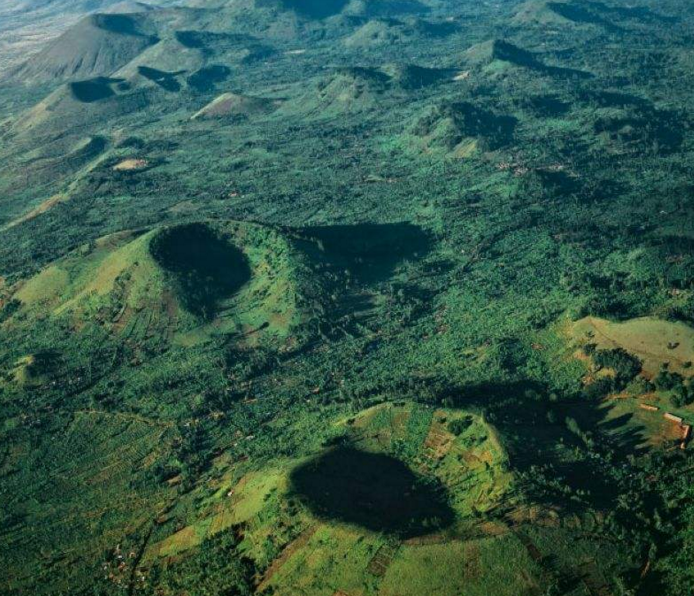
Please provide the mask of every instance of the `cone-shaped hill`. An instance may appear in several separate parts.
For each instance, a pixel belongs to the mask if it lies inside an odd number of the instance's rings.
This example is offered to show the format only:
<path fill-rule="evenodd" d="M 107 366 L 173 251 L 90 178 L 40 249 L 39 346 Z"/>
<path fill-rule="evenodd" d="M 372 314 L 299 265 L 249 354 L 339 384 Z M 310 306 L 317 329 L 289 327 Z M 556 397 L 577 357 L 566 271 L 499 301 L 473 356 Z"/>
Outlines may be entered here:
<path fill-rule="evenodd" d="M 520 26 L 525 26 L 532 24 L 556 27 L 570 25 L 571 21 L 562 15 L 563 7 L 567 3 L 544 0 L 528 0 L 519 6 L 511 22 L 515 25 Z"/>
<path fill-rule="evenodd" d="M 232 93 L 224 93 L 215 99 L 196 113 L 192 118 L 196 120 L 199 119 L 203 120 L 230 117 L 236 117 L 247 118 L 269 114 L 279 107 L 280 102 L 270 99 L 254 97 Z"/>
<path fill-rule="evenodd" d="M 407 64 L 389 64 L 379 68 L 353 67 L 334 68 L 330 73 L 319 79 L 315 86 L 302 96 L 298 102 L 288 102 L 287 110 L 324 115 L 354 112 L 371 109 L 392 95 L 411 91 L 439 83 L 453 76 L 447 70 L 426 68 Z"/>
<path fill-rule="evenodd" d="M 93 134 L 112 126 L 117 119 L 156 104 L 160 106 L 170 105 L 170 97 L 186 89 L 194 94 L 213 92 L 217 86 L 230 76 L 230 68 L 215 63 L 204 67 L 205 61 L 193 58 L 190 70 L 168 70 L 138 64 L 136 60 L 111 77 L 99 77 L 66 83 L 60 86 L 32 108 L 21 114 L 7 127 L 11 135 L 33 144 L 48 138 L 57 138 L 65 136 Z M 189 93 L 187 99 L 193 98 Z"/>
<path fill-rule="evenodd" d="M 366 49 L 386 45 L 408 41 L 413 37 L 414 31 L 398 21 L 394 20 L 378 19 L 371 19 L 344 40 L 344 44 L 349 48 L 360 49 Z"/>
<path fill-rule="evenodd" d="M 495 61 L 506 62 L 517 66 L 534 67 L 539 63 L 534 54 L 509 42 L 499 39 L 495 39 L 474 46 L 465 52 L 465 60 L 471 65 L 487 66 Z"/>
<path fill-rule="evenodd" d="M 273 48 L 260 42 L 251 35 L 215 33 L 190 29 L 177 29 L 163 34 L 160 42 L 148 48 L 113 75 L 120 78 L 131 79 L 148 71 L 160 71 L 168 74 L 170 78 L 177 77 L 179 85 L 188 87 L 195 91 L 209 91 L 215 84 L 227 78 L 231 67 L 246 65 L 272 56 L 274 52 Z"/>
<path fill-rule="evenodd" d="M 517 122 L 514 117 L 498 114 L 468 102 L 443 102 L 427 110 L 416 119 L 405 136 L 409 139 L 415 138 L 419 146 L 426 152 L 442 152 L 462 158 L 476 149 L 493 150 L 503 148 L 512 142 Z"/>
<path fill-rule="evenodd" d="M 619 32 L 635 24 L 671 24 L 677 21 L 676 18 L 657 12 L 646 6 L 633 6 L 613 5 L 602 2 L 581 2 L 573 0 L 529 0 L 519 6 L 514 17 L 511 21 L 514 26 L 523 27 L 529 25 L 581 28 L 597 28 L 611 32 Z"/>
<path fill-rule="evenodd" d="M 361 50 L 377 48 L 395 44 L 412 43 L 424 43 L 428 40 L 446 37 L 456 31 L 457 27 L 453 24 L 432 22 L 418 18 L 397 19 L 393 18 L 369 18 L 366 22 L 345 38 L 343 42 L 346 47 L 357 50 Z"/>
<path fill-rule="evenodd" d="M 427 6 L 417 0 L 260 0 L 193 0 L 192 4 L 196 6 L 215 7 L 249 13 L 265 11 L 278 15 L 285 14 L 290 14 L 302 19 L 314 21 L 328 19 L 341 15 L 380 16 L 390 16 L 427 13 Z"/>
<path fill-rule="evenodd" d="M 463 60 L 468 67 L 481 70 L 483 73 L 492 75 L 503 73 L 511 69 L 524 69 L 548 76 L 559 78 L 573 78 L 580 79 L 591 78 L 591 74 L 587 72 L 570 68 L 548 65 L 535 53 L 527 50 L 505 40 L 497 39 L 474 45 L 464 53 Z"/>
<path fill-rule="evenodd" d="M 327 76 L 319 80 L 316 86 L 305 94 L 296 105 L 297 111 L 325 114 L 347 112 L 356 112 L 373 107 L 389 89 L 390 77 L 377 69 L 356 67 L 338 68 Z"/>
<path fill-rule="evenodd" d="M 87 17 L 79 22 L 17 69 L 12 75 L 14 79 L 32 83 L 52 82 L 58 80 L 76 80 L 109 75 L 129 62 L 144 50 L 159 41 L 144 13 L 135 15 L 111 14 L 98 14 Z"/>
<path fill-rule="evenodd" d="M 130 82 L 120 78 L 96 77 L 96 78 L 68 83 L 59 87 L 35 106 L 17 118 L 11 127 L 11 133 L 16 136 L 25 137 L 32 142 L 47 137 L 59 137 L 65 135 L 66 129 L 71 134 L 75 134 L 95 124 L 99 124 L 146 107 L 149 102 L 150 89 L 142 88 L 134 88 Z"/>
<path fill-rule="evenodd" d="M 6 330 L 36 325 L 41 314 L 56 323 L 68 324 L 78 330 L 93 325 L 99 326 L 116 339 L 162 346 L 175 341 L 203 341 L 210 336 L 221 334 L 239 338 L 264 336 L 285 337 L 307 318 L 300 304 L 308 304 L 309 284 L 305 279 L 304 257 L 288 237 L 274 229 L 262 226 L 232 222 L 201 222 L 157 229 L 142 233 L 127 232 L 106 237 L 69 255 L 18 286 L 12 297 L 17 311 L 4 323 Z"/>
<path fill-rule="evenodd" d="M 27 279 L 14 284 L 0 308 L 0 337 L 25 333 L 30 336 L 40 327 L 44 333 L 66 334 L 66 342 L 73 342 L 73 334 L 96 333 L 104 343 L 117 346 L 124 343 L 156 352 L 176 346 L 198 345 L 217 338 L 242 346 L 294 346 L 316 336 L 344 326 L 343 315 L 351 310 L 356 293 L 361 296 L 388 282 L 401 261 L 426 254 L 430 239 L 416 226 L 405 224 L 369 225 L 287 229 L 241 222 L 216 220 L 195 222 L 137 232 L 121 232 L 86 244 Z M 44 350 L 39 343 L 17 357 Z"/>

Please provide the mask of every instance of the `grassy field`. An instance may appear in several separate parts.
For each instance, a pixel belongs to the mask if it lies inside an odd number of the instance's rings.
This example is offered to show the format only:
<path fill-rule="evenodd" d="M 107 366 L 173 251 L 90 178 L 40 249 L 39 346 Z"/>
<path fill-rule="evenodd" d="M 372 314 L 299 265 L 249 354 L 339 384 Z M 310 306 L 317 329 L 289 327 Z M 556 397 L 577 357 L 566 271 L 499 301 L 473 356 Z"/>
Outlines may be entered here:
<path fill-rule="evenodd" d="M 643 363 L 643 372 L 651 377 L 656 376 L 663 364 L 668 364 L 672 370 L 689 377 L 694 373 L 692 366 L 694 360 L 694 329 L 684 323 L 664 321 L 651 318 L 643 318 L 622 322 L 612 322 L 592 317 L 578 321 L 575 325 L 573 332 L 576 337 L 596 343 L 601 348 L 622 348 L 640 358 Z"/>

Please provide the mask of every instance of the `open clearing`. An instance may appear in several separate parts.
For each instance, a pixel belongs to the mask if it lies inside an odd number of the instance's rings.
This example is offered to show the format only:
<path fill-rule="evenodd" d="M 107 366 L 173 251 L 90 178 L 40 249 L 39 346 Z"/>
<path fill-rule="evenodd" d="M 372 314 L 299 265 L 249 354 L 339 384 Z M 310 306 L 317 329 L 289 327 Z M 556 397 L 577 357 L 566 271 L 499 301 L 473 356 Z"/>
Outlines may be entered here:
<path fill-rule="evenodd" d="M 45 201 L 24 215 L 14 220 L 5 226 L 5 229 L 9 229 L 32 220 L 42 214 L 47 212 L 58 204 L 68 200 L 68 197 L 62 194 L 56 194 Z"/>
<path fill-rule="evenodd" d="M 138 171 L 143 170 L 147 168 L 149 164 L 147 160 L 143 159 L 125 159 L 112 168 L 116 171 Z"/>
<path fill-rule="evenodd" d="M 622 348 L 636 356 L 643 362 L 643 372 L 650 378 L 656 376 L 664 363 L 669 363 L 669 369 L 685 376 L 694 376 L 694 368 L 690 367 L 694 359 L 694 329 L 682 323 L 664 321 L 653 318 L 641 318 L 619 323 L 593 317 L 587 317 L 575 323 L 572 332 L 574 337 L 586 343 L 594 343 L 601 349 Z"/>

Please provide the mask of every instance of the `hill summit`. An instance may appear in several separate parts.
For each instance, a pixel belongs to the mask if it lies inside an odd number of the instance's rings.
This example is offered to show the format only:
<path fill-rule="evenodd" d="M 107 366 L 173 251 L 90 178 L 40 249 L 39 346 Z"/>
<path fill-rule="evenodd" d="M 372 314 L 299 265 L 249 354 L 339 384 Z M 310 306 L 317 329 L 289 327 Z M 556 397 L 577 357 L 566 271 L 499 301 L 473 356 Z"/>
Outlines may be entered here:
<path fill-rule="evenodd" d="M 87 16 L 9 75 L 15 80 L 33 83 L 43 83 L 64 80 L 76 80 L 109 75 L 125 65 L 138 55 L 146 48 L 156 43 L 158 38 L 154 33 L 144 15 L 104 14 Z"/>

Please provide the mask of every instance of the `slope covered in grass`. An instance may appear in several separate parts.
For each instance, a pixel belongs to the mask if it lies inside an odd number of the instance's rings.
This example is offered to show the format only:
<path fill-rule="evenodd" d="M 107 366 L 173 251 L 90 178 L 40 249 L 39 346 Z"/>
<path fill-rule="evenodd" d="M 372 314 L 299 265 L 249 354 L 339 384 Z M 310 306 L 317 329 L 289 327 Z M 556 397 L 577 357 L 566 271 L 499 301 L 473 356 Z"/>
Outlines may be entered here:
<path fill-rule="evenodd" d="M 70 79 L 84 79 L 92 77 L 109 75 L 130 61 L 146 48 L 158 41 L 144 17 L 114 14 L 107 15 L 97 14 L 84 19 L 72 27 L 38 54 L 32 57 L 12 74 L 14 79 L 38 83 L 44 83 Z"/>
<path fill-rule="evenodd" d="M 160 9 L 125 3 L 134 13 L 92 17 L 54 41 L 76 12 L 115 8 L 112 2 L 8 2 L 0 6 L 0 61 L 16 23 L 60 17 L 39 34 L 53 37 L 38 56 L 25 55 L 26 77 L 1 80 L 0 105 L 0 593 L 15 596 L 191 595 L 437 596 L 684 596 L 692 587 L 692 429 L 694 406 L 690 358 L 694 320 L 694 216 L 691 171 L 694 143 L 694 18 L 686 0 L 457 2 L 452 0 L 194 0 Z"/>
<path fill-rule="evenodd" d="M 6 321 L 7 330 L 34 326 L 41 313 L 50 314 L 58 324 L 69 321 L 77 330 L 97 324 L 118 341 L 131 341 L 167 346 L 179 335 L 183 343 L 206 341 L 215 334 L 225 334 L 242 339 L 246 333 L 287 336 L 294 326 L 305 320 L 299 303 L 303 291 L 312 291 L 303 279 L 302 254 L 277 232 L 235 223 L 223 224 L 196 223 L 140 233 L 126 233 L 101 239 L 46 269 L 17 288 L 12 298 L 20 305 L 15 316 Z"/>
<path fill-rule="evenodd" d="M 226 93 L 219 96 L 191 117 L 194 119 L 211 119 L 237 116 L 240 117 L 253 117 L 270 113 L 280 105 L 279 103 L 268 99 L 245 96 L 232 93 Z"/>

